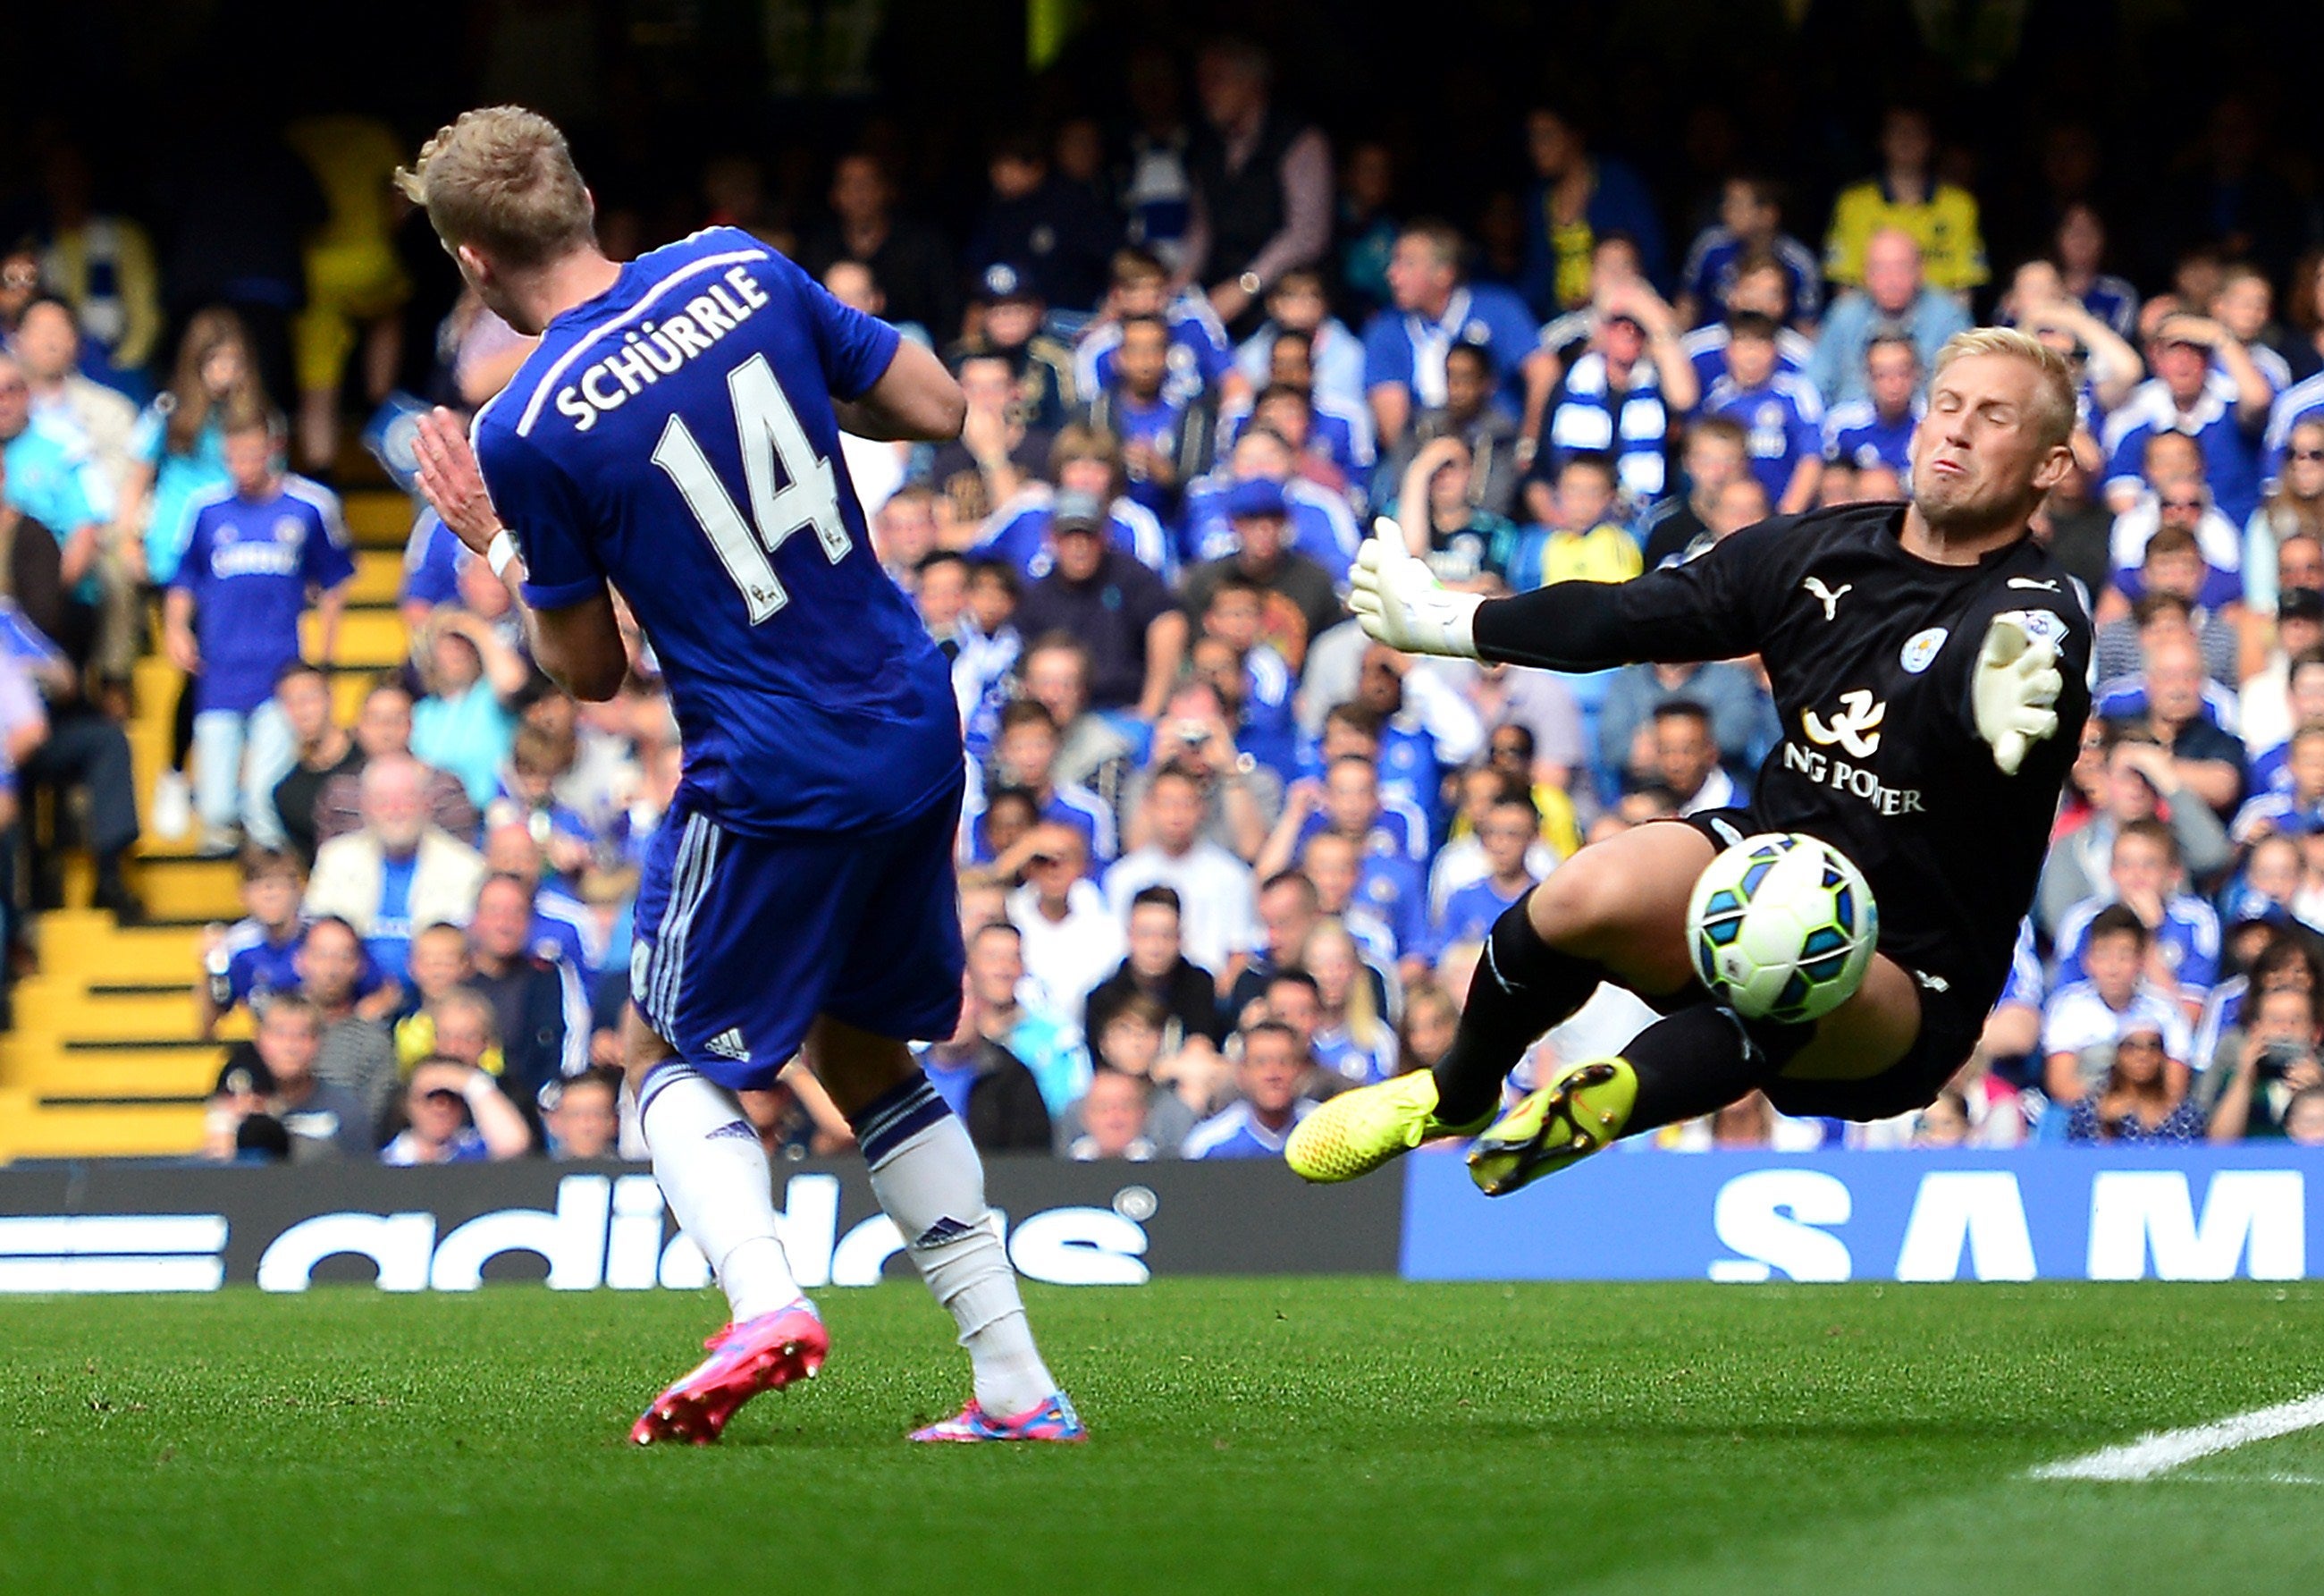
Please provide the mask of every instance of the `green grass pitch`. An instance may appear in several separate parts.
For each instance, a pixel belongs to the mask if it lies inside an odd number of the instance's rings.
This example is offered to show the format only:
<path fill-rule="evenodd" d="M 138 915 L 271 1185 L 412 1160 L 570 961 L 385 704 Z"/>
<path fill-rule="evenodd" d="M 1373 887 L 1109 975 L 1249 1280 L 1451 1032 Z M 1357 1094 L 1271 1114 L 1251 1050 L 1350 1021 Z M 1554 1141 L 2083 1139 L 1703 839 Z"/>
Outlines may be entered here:
<path fill-rule="evenodd" d="M 494 1287 L 466 1296 L 396 1296 L 332 1287 L 291 1299 L 235 1289 L 213 1297 L 0 1301 L 0 1589 L 14 1591 L 2313 1591 L 2324 1543 L 2324 1431 L 2282 1437 L 2141 1485 L 2032 1481 L 2029 1466 L 2324 1390 L 2324 1286 L 1478 1287 L 1274 1279 L 1033 1292 L 1037 1326 L 1096 1435 L 1087 1448 L 913 1448 L 900 1435 L 965 1394 L 947 1323 L 915 1287 L 825 1294 L 835 1351 L 820 1381 L 747 1407 L 718 1449 L 632 1450 L 625 1427 L 721 1315 L 714 1297 Z"/>

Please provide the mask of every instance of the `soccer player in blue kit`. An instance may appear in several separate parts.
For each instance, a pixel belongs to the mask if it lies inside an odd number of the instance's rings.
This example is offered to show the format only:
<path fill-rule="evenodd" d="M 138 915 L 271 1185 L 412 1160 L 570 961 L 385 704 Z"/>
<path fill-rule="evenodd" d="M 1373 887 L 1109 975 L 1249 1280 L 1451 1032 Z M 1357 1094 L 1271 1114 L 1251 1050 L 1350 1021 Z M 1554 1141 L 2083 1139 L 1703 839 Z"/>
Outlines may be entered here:
<path fill-rule="evenodd" d="M 880 567 L 837 445 L 839 429 L 878 439 L 954 438 L 965 401 L 936 357 L 831 297 L 790 261 L 739 229 L 713 227 L 622 264 L 599 252 L 591 198 L 555 125 L 506 106 L 470 112 L 438 133 L 399 180 L 485 304 L 541 345 L 465 435 L 448 411 L 422 419 L 420 484 L 446 522 L 518 595 L 535 660 L 582 699 L 610 698 L 628 666 L 612 592 L 625 599 L 658 654 L 683 736 L 686 775 L 644 872 L 622 1047 L 657 1178 L 683 1230 L 708 1259 L 733 1310 L 704 1361 L 661 1393 L 631 1432 L 635 1442 L 714 1442 L 743 1400 L 816 1372 L 828 1339 L 779 1242 L 769 1163 L 735 1093 L 765 1087 L 801 1051 L 853 1126 L 877 1196 L 972 1357 L 974 1395 L 958 1416 L 914 1433 L 921 1441 L 1081 1441 L 1086 1432 L 1036 1349 L 968 1135 L 912 1058 L 907 1040 L 949 1038 L 958 1019 L 964 964 L 952 856 L 965 767 L 948 669 L 904 596 Z"/>

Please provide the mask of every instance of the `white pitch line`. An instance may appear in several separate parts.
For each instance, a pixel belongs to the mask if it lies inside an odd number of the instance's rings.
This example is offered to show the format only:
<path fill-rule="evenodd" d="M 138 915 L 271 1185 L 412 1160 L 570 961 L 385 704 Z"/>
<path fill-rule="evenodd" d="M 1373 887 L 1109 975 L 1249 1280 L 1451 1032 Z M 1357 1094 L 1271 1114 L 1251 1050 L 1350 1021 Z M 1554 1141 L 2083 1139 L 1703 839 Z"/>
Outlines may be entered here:
<path fill-rule="evenodd" d="M 2200 1459 L 2324 1425 L 2324 1391 L 2307 1398 L 2227 1418 L 2211 1424 L 2145 1435 L 2136 1442 L 2107 1448 L 2082 1457 L 2032 1469 L 2032 1479 L 2132 1481 L 2149 1480 Z"/>

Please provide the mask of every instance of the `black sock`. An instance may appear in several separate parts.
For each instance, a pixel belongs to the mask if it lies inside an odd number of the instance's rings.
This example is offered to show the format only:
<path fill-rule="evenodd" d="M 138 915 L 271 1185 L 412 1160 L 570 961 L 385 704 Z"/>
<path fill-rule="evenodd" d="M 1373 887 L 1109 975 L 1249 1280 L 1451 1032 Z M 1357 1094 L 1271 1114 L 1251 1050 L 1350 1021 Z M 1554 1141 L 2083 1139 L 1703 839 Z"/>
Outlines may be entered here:
<path fill-rule="evenodd" d="M 1718 1111 L 1748 1094 L 1776 1072 L 1813 1036 L 1813 1025 L 1776 1025 L 1748 1021 L 1720 1005 L 1705 1002 L 1678 1011 L 1652 1025 L 1622 1051 L 1637 1079 L 1637 1095 L 1623 1133 L 1630 1136 Z"/>
<path fill-rule="evenodd" d="M 1439 1093 L 1438 1119 L 1457 1125 L 1481 1116 L 1496 1105 L 1504 1081 L 1530 1045 L 1580 1008 L 1604 977 L 1596 964 L 1559 952 L 1544 942 L 1529 921 L 1530 891 L 1495 922 L 1475 971 L 1452 1048 L 1433 1069 Z"/>

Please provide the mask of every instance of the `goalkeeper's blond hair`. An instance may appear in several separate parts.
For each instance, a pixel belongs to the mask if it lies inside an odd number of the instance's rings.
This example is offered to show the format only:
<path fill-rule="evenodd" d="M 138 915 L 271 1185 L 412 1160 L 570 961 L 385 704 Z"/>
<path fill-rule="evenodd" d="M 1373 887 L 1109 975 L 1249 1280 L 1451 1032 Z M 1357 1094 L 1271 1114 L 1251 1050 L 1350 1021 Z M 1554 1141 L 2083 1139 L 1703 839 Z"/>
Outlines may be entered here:
<path fill-rule="evenodd" d="M 2064 356 L 2028 334 L 2015 328 L 1982 326 L 1959 332 L 1947 340 L 1936 357 L 1932 383 L 1955 360 L 1969 355 L 2008 355 L 2024 360 L 2034 366 L 2037 373 L 2036 399 L 2039 444 L 2045 450 L 2066 445 L 2071 438 L 2078 412 L 2073 374 Z"/>
<path fill-rule="evenodd" d="M 411 168 L 399 168 L 394 178 L 400 191 L 428 212 L 431 225 L 447 247 L 472 246 L 503 265 L 519 270 L 541 266 L 595 242 L 594 206 L 562 133 L 546 117 L 517 106 L 502 106 L 469 110 L 427 141 Z"/>

